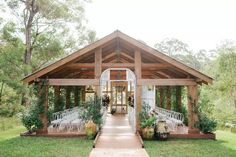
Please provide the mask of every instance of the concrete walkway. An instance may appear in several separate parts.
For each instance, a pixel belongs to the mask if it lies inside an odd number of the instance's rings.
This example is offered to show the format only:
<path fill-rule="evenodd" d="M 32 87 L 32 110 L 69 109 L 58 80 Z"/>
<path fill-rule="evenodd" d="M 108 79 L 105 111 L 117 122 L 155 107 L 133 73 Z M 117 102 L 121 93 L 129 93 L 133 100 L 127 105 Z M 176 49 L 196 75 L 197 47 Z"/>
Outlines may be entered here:
<path fill-rule="evenodd" d="M 108 114 L 107 117 L 105 125 L 103 126 L 101 134 L 94 149 L 90 152 L 90 157 L 149 157 L 145 149 L 143 149 L 138 137 L 132 130 L 129 124 L 127 116 L 119 114 L 115 115 L 112 115 Z"/>

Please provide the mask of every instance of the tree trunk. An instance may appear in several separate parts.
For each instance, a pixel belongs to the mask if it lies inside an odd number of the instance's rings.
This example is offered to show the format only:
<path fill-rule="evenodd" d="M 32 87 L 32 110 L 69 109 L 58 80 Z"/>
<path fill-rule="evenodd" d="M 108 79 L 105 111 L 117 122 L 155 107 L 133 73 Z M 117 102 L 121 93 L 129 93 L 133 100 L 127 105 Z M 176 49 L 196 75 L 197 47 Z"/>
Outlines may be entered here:
<path fill-rule="evenodd" d="M 28 70 L 29 65 L 30 66 L 32 54 L 33 49 L 32 34 L 32 30 L 33 22 L 34 18 L 38 11 L 38 7 L 35 0 L 27 0 L 23 3 L 25 4 L 24 15 L 25 33 L 25 50 L 23 63 L 25 64 Z M 27 89 L 22 92 L 22 99 L 21 104 L 25 106 L 27 106 L 30 104 L 29 93 L 30 93 L 28 89 Z M 26 76 L 31 72 L 27 70 L 27 71 L 25 71 L 24 75 Z"/>

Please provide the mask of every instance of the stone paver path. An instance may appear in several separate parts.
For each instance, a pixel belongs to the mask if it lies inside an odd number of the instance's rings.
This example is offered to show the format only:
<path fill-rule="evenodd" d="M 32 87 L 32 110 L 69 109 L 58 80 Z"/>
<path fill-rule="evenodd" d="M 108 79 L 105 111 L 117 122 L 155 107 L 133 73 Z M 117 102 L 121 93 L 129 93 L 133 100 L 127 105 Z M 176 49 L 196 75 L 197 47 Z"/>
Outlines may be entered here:
<path fill-rule="evenodd" d="M 127 116 L 121 114 L 113 115 L 108 114 L 107 117 L 106 122 L 102 129 L 101 135 L 99 137 L 95 148 L 91 151 L 90 156 L 91 157 L 149 157 L 145 149 L 143 149 L 138 137 L 132 130 L 129 124 Z"/>

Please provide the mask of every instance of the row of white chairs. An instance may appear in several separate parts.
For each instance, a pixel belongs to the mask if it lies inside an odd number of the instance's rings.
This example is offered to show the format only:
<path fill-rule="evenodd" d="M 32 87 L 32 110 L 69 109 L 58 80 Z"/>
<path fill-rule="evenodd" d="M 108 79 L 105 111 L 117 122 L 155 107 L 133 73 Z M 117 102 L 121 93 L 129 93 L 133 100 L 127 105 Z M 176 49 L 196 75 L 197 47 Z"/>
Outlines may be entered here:
<path fill-rule="evenodd" d="M 54 113 L 53 114 L 53 118 L 51 122 L 51 124 L 48 128 L 48 131 L 51 132 L 75 132 L 73 131 L 80 132 L 84 132 L 85 126 L 85 121 L 81 118 L 82 112 L 85 112 L 85 109 L 76 107 L 75 108 L 69 109 L 62 111 Z M 107 111 L 106 107 L 103 107 L 101 110 L 102 115 L 103 113 L 102 119 L 102 123 L 104 124 L 106 119 Z"/>
<path fill-rule="evenodd" d="M 182 113 L 177 112 L 165 109 L 157 107 L 156 108 L 154 111 L 156 115 L 157 119 L 157 121 L 160 121 L 165 120 L 167 124 L 169 131 L 176 131 L 178 126 L 183 126 L 184 117 Z"/>
<path fill-rule="evenodd" d="M 48 128 L 48 131 L 51 132 L 67 132 L 74 131 L 83 132 L 84 130 L 84 122 L 80 116 L 83 111 L 83 109 L 76 107 L 75 108 L 69 109 L 62 111 L 54 113 L 53 114 L 53 118 L 51 122 L 51 124 Z"/>

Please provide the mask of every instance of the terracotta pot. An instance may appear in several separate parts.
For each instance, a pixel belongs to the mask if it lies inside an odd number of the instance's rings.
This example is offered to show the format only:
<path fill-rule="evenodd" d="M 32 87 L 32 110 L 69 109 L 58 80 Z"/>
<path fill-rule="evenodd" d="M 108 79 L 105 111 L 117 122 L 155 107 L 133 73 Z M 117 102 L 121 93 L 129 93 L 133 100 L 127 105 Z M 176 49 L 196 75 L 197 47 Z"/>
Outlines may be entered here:
<path fill-rule="evenodd" d="M 154 135 L 154 128 L 150 127 L 145 127 L 147 128 L 143 128 L 142 131 L 142 135 L 144 139 L 153 139 Z"/>
<path fill-rule="evenodd" d="M 85 128 L 86 134 L 88 138 L 89 139 L 93 139 L 95 136 L 97 131 L 97 127 L 95 123 L 94 122 L 90 120 L 91 121 L 89 121 L 85 124 Z"/>

